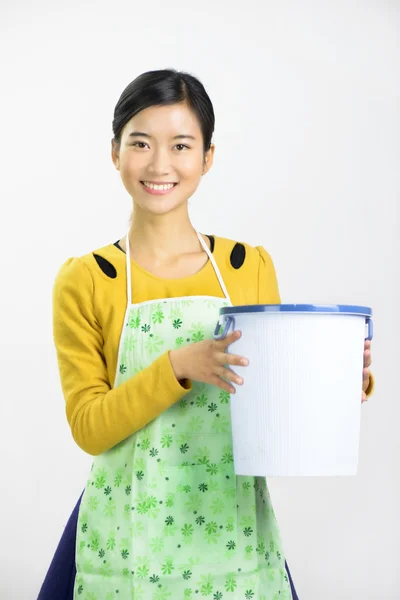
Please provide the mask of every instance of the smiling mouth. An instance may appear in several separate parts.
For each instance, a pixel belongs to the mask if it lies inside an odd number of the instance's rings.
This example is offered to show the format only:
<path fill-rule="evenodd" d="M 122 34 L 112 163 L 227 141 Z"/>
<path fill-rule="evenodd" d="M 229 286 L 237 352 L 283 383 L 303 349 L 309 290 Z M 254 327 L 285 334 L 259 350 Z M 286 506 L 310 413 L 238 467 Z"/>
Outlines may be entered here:
<path fill-rule="evenodd" d="M 146 188 L 156 191 L 167 191 L 173 188 L 178 184 L 176 183 L 154 183 L 146 181 L 141 181 L 141 184 Z"/>

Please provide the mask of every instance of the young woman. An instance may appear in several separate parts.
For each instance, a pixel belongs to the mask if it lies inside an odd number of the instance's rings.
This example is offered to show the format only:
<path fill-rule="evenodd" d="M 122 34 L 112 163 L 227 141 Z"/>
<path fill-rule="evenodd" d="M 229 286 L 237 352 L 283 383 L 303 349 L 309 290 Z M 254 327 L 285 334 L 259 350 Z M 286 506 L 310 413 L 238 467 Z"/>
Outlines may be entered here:
<path fill-rule="evenodd" d="M 54 287 L 54 335 L 68 420 L 76 443 L 95 458 L 86 488 L 71 517 L 41 591 L 39 599 L 128 600 L 171 600 L 200 598 L 270 600 L 297 598 L 285 560 L 280 533 L 264 478 L 234 476 L 228 397 L 244 382 L 235 375 L 235 365 L 246 365 L 246 358 L 227 353 L 241 334 L 234 331 L 225 341 L 212 340 L 220 306 L 280 302 L 274 266 L 266 249 L 196 232 L 188 216 L 188 201 L 213 163 L 214 111 L 203 85 L 193 76 L 171 70 L 146 72 L 127 86 L 116 105 L 113 124 L 112 160 L 134 205 L 130 230 L 121 240 L 80 258 L 69 259 L 60 270 Z M 364 389 L 370 395 L 373 382 L 368 380 L 369 351 L 367 347 Z"/>

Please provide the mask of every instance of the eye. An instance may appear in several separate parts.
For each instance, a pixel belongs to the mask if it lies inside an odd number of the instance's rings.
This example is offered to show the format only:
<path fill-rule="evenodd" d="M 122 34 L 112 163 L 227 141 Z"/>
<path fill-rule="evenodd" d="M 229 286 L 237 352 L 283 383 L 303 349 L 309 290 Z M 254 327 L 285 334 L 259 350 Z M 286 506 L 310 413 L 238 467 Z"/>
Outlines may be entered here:
<path fill-rule="evenodd" d="M 145 142 L 138 141 L 138 142 L 133 143 L 132 145 L 136 147 L 142 148 L 147 145 Z"/>
<path fill-rule="evenodd" d="M 188 146 L 184 144 L 178 144 L 174 147 L 177 148 L 179 150 L 185 149 L 183 148 L 189 149 L 189 146 Z"/>

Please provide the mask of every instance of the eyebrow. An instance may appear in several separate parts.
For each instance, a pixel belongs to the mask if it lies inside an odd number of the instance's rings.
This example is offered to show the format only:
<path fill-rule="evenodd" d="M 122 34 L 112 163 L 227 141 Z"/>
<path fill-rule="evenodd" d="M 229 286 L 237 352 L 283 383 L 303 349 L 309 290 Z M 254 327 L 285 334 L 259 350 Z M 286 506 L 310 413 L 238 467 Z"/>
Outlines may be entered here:
<path fill-rule="evenodd" d="M 143 132 L 136 131 L 129 133 L 129 137 L 141 137 L 150 138 L 152 137 L 148 134 Z M 188 134 L 180 134 L 175 136 L 171 139 L 177 140 L 175 139 L 189 139 L 193 140 L 197 139 L 193 136 Z"/>

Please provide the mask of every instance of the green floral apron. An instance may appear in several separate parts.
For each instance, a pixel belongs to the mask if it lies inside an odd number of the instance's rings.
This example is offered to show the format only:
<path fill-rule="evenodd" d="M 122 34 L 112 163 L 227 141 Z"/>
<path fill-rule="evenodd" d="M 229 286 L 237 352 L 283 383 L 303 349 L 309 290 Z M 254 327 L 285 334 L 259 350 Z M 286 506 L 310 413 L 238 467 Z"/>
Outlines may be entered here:
<path fill-rule="evenodd" d="M 234 476 L 229 394 L 215 386 L 194 382 L 192 391 L 145 427 L 102 455 L 95 457 L 80 507 L 77 534 L 76 559 L 77 572 L 73 600 L 192 600 L 199 599 L 292 600 L 279 531 L 265 478 Z M 115 387 L 149 365 L 165 351 L 213 337 L 220 307 L 230 305 L 229 296 L 213 256 L 199 234 L 199 239 L 211 260 L 225 297 L 194 296 L 145 302 L 135 305 L 131 301 L 131 278 L 129 240 L 126 235 L 127 294 L 128 302 L 120 343 Z"/>

